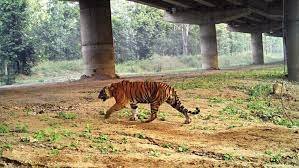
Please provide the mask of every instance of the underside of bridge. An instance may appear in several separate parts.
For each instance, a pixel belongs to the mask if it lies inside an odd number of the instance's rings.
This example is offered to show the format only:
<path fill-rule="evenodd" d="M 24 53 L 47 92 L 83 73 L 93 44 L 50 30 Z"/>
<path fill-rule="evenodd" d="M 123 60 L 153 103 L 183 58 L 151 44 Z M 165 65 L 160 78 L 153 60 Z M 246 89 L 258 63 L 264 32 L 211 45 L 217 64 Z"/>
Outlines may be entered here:
<path fill-rule="evenodd" d="M 298 10 L 299 4 L 299 0 L 285 0 L 285 5 L 283 0 L 190 0 L 130 0 L 135 2 L 140 3 L 164 10 L 165 12 L 164 19 L 169 22 L 191 24 L 195 24 L 200 26 L 201 49 L 201 53 L 203 61 L 202 65 L 203 69 L 218 69 L 218 57 L 215 24 L 222 23 L 227 23 L 230 31 L 242 32 L 251 34 L 252 54 L 252 64 L 264 64 L 263 56 L 262 33 L 267 33 L 268 35 L 281 37 L 285 34 L 287 52 L 289 80 L 299 81 L 298 69 L 299 63 L 299 50 L 297 46 L 299 29 L 298 19 L 299 15 Z M 85 75 L 90 76 L 96 76 L 99 78 L 111 78 L 115 77 L 112 32 L 111 23 L 110 0 L 79 0 L 81 19 L 82 52 L 85 65 Z M 283 29 L 283 21 L 285 21 L 285 29 Z M 283 6 L 285 6 L 285 15 L 284 14 Z"/>

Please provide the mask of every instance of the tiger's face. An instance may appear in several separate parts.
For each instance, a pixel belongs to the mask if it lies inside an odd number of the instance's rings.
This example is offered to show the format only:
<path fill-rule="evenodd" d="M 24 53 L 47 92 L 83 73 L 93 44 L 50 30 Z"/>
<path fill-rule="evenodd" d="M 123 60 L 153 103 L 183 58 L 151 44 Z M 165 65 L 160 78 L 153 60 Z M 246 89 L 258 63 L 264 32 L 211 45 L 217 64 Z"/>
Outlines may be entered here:
<path fill-rule="evenodd" d="M 111 97 L 110 92 L 108 87 L 107 86 L 105 87 L 101 90 L 100 91 L 98 97 L 98 98 L 103 100 L 104 101 L 105 101 Z"/>

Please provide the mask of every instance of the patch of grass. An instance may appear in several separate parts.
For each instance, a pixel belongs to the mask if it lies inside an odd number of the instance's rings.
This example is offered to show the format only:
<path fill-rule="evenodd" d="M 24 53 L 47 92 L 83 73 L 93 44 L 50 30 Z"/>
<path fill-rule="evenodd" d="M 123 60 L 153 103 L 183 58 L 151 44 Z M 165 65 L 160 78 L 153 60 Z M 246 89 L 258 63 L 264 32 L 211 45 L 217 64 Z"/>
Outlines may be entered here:
<path fill-rule="evenodd" d="M 161 155 L 159 151 L 158 150 L 150 149 L 149 154 L 151 156 L 155 157 L 159 157 Z"/>
<path fill-rule="evenodd" d="M 223 155 L 223 160 L 228 161 L 235 159 L 234 158 L 232 154 L 226 153 Z"/>
<path fill-rule="evenodd" d="M 139 108 L 139 115 L 138 116 L 141 121 L 146 121 L 144 120 L 148 119 L 149 115 L 150 115 L 150 111 L 146 109 Z"/>
<path fill-rule="evenodd" d="M 249 95 L 253 97 L 265 97 L 269 95 L 272 91 L 272 86 L 268 84 L 260 84 L 256 85 L 249 90 Z"/>
<path fill-rule="evenodd" d="M 273 123 L 278 125 L 285 126 L 289 128 L 295 127 L 299 127 L 299 119 L 295 119 L 291 121 L 288 119 L 283 118 L 279 117 L 275 117 L 277 118 L 274 118 Z"/>
<path fill-rule="evenodd" d="M 164 148 L 170 149 L 173 148 L 173 145 L 169 143 L 164 144 L 160 145 Z"/>
<path fill-rule="evenodd" d="M 205 120 L 209 120 L 214 117 L 213 116 L 213 115 L 210 114 L 206 116 L 202 119 Z"/>
<path fill-rule="evenodd" d="M 118 114 L 118 115 L 120 118 L 129 117 L 132 115 L 132 110 L 130 109 L 125 109 L 121 110 Z"/>
<path fill-rule="evenodd" d="M 159 120 L 164 121 L 166 121 L 167 114 L 163 112 L 159 112 L 161 113 L 158 113 L 158 116 Z"/>
<path fill-rule="evenodd" d="M 77 148 L 79 143 L 79 141 L 75 141 L 77 142 L 71 142 L 68 146 L 68 147 L 73 148 Z"/>
<path fill-rule="evenodd" d="M 59 149 L 51 149 L 50 153 L 49 151 L 50 155 L 55 156 L 59 155 L 60 152 Z"/>
<path fill-rule="evenodd" d="M 142 133 L 137 133 L 133 135 L 135 136 L 134 137 L 141 139 L 145 139 L 146 137 L 147 136 Z"/>
<path fill-rule="evenodd" d="M 14 132 L 21 133 L 28 133 L 29 132 L 29 128 L 27 124 L 17 124 L 14 130 Z"/>
<path fill-rule="evenodd" d="M 118 150 L 111 144 L 106 145 L 108 144 L 100 144 L 102 145 L 98 145 L 96 148 L 100 151 L 101 154 L 116 153 Z"/>
<path fill-rule="evenodd" d="M 208 99 L 209 103 L 223 103 L 225 100 L 221 98 L 213 97 Z"/>
<path fill-rule="evenodd" d="M 33 113 L 33 110 L 30 108 L 25 108 L 23 111 L 25 112 L 26 116 L 28 116 Z"/>
<path fill-rule="evenodd" d="M 59 126 L 61 125 L 57 122 L 50 122 L 48 123 L 50 127 L 57 128 L 61 127 Z"/>
<path fill-rule="evenodd" d="M 75 134 L 74 132 L 67 130 L 63 130 L 62 135 L 65 137 L 70 137 Z"/>
<path fill-rule="evenodd" d="M 62 139 L 62 135 L 56 132 L 52 132 L 49 136 L 49 141 L 52 142 L 56 142 Z"/>
<path fill-rule="evenodd" d="M 246 102 L 246 100 L 238 98 L 237 99 L 233 99 L 233 102 L 237 104 L 242 104 Z"/>
<path fill-rule="evenodd" d="M 221 114 L 234 115 L 240 114 L 242 110 L 232 105 L 229 105 L 227 106 L 220 111 Z"/>
<path fill-rule="evenodd" d="M 0 144 L 0 157 L 3 155 L 3 151 L 8 150 L 12 150 L 13 147 L 12 144 L 8 143 L 3 143 L 5 144 Z"/>
<path fill-rule="evenodd" d="M 123 137 L 121 141 L 121 143 L 126 144 L 128 143 L 128 138 L 127 137 Z"/>
<path fill-rule="evenodd" d="M 283 67 L 279 67 L 277 68 L 271 68 L 255 70 L 247 71 L 226 72 L 226 73 L 211 75 L 203 76 L 189 80 L 188 80 L 181 82 L 177 82 L 173 84 L 173 87 L 179 89 L 185 90 L 190 89 L 201 88 L 210 89 L 208 88 L 218 89 L 233 83 L 234 79 L 263 79 L 267 80 L 280 79 L 284 77 Z M 252 94 L 259 94 L 264 93 L 266 92 L 263 92 L 268 90 L 268 86 L 264 87 L 257 86 L 253 91 Z M 254 92 L 257 91 L 257 93 Z"/>
<path fill-rule="evenodd" d="M 87 124 L 84 130 L 83 130 L 79 136 L 82 137 L 89 139 L 93 138 L 92 137 L 91 132 L 91 128 L 89 124 Z"/>
<path fill-rule="evenodd" d="M 40 130 L 34 133 L 34 138 L 39 141 L 44 141 L 46 138 L 46 134 L 44 130 Z"/>
<path fill-rule="evenodd" d="M 93 142 L 98 143 L 104 143 L 108 141 L 109 139 L 108 135 L 104 134 L 100 134 L 99 136 L 93 139 Z"/>
<path fill-rule="evenodd" d="M 8 133 L 10 130 L 7 124 L 1 123 L 0 126 L 0 133 Z"/>
<path fill-rule="evenodd" d="M 188 152 L 189 151 L 189 147 L 183 144 L 184 145 L 179 145 L 177 149 L 177 152 L 182 152 L 180 153 L 184 152 Z"/>
<path fill-rule="evenodd" d="M 58 117 L 62 119 L 71 120 L 77 118 L 77 114 L 73 113 L 59 112 L 58 115 Z"/>
<path fill-rule="evenodd" d="M 272 151 L 267 150 L 266 152 L 265 150 L 265 154 L 267 154 L 270 158 L 270 162 L 272 163 L 276 163 L 277 164 L 281 163 L 282 159 L 283 161 L 283 156 L 279 153 L 274 154 Z"/>
<path fill-rule="evenodd" d="M 276 117 L 279 117 L 281 115 L 281 111 L 279 107 L 272 107 L 269 101 L 266 100 L 265 102 L 264 100 L 252 99 L 247 105 L 248 110 L 250 110 L 252 114 L 264 121 L 274 121 L 272 120 Z"/>

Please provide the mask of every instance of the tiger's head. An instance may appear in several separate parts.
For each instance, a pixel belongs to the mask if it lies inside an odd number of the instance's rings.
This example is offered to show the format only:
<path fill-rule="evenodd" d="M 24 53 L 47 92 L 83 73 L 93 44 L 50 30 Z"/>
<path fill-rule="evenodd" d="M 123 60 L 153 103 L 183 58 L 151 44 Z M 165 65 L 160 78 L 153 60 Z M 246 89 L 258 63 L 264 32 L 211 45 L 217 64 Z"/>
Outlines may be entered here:
<path fill-rule="evenodd" d="M 110 91 L 108 86 L 106 86 L 101 90 L 100 91 L 98 97 L 98 98 L 103 100 L 104 101 L 105 101 L 110 98 L 111 98 L 111 96 Z"/>

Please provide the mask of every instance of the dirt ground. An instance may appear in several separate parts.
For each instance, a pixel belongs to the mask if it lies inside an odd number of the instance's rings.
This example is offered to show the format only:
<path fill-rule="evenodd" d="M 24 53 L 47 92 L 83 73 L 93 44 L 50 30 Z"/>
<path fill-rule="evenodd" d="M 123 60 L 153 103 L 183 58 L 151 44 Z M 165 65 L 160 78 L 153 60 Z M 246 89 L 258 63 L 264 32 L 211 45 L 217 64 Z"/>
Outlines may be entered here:
<path fill-rule="evenodd" d="M 0 143 L 2 143 L 3 152 L 0 162 L 0 167 L 299 167 L 299 138 L 298 127 L 288 128 L 284 126 L 276 125 L 271 122 L 263 122 L 259 120 L 244 120 L 234 117 L 230 118 L 219 114 L 222 109 L 233 100 L 244 100 L 249 97 L 245 92 L 226 86 L 215 88 L 177 89 L 183 104 L 190 109 L 198 106 L 202 109 L 200 115 L 192 116 L 192 123 L 187 125 L 183 124 L 185 118 L 167 104 L 163 104 L 160 109 L 159 118 L 150 123 L 143 123 L 139 121 L 129 121 L 130 108 L 114 114 L 107 120 L 103 120 L 103 113 L 113 104 L 114 100 L 102 102 L 97 99 L 99 89 L 113 82 L 122 80 L 89 81 L 82 81 L 52 84 L 7 88 L 0 89 L 0 122 L 6 124 L 11 130 L 7 133 L 0 133 Z M 129 80 L 146 80 L 163 81 L 169 83 L 191 79 L 202 74 L 202 73 L 189 73 L 178 75 L 169 75 L 129 78 Z M 211 103 L 211 96 L 227 100 L 219 103 Z M 140 105 L 141 112 L 149 109 L 149 105 Z M 293 102 L 292 111 L 298 110 L 298 103 Z M 246 82 L 257 83 L 260 81 L 248 81 L 240 80 L 239 82 L 248 83 Z M 214 71 L 204 73 L 206 75 L 213 75 Z M 62 116 L 70 113 L 76 116 Z"/>

